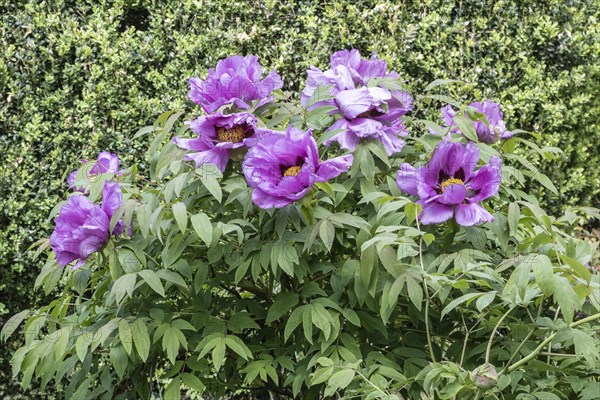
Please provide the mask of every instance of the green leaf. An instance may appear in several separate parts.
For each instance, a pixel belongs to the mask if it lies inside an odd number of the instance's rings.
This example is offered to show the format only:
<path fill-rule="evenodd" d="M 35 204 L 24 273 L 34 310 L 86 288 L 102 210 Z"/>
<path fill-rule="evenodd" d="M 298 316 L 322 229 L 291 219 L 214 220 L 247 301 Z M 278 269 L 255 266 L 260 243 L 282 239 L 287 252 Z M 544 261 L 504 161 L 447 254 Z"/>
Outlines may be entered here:
<path fill-rule="evenodd" d="M 457 113 L 453 119 L 460 131 L 469 139 L 477 143 L 478 139 L 474 126 L 473 126 L 471 121 L 461 113 Z"/>
<path fill-rule="evenodd" d="M 427 246 L 428 246 L 435 240 L 435 236 L 432 234 L 428 233 L 424 235 L 423 234 L 423 239 Z"/>
<path fill-rule="evenodd" d="M 162 338 L 162 348 L 166 351 L 168 359 L 174 364 L 178 354 L 180 343 L 178 338 L 181 332 L 178 328 L 170 326 L 165 332 Z"/>
<path fill-rule="evenodd" d="M 361 253 L 360 260 L 360 278 L 363 284 L 368 287 L 371 282 L 371 277 L 374 275 L 373 272 L 377 267 L 377 254 L 375 246 L 371 246 Z"/>
<path fill-rule="evenodd" d="M 532 267 L 536 281 L 541 289 L 545 296 L 549 296 L 553 294 L 554 288 L 554 276 L 552 262 L 546 255 L 539 254 L 532 258 L 531 259 L 532 263 Z"/>
<path fill-rule="evenodd" d="M 560 400 L 560 397 L 550 392 L 537 392 L 532 394 L 539 400 Z"/>
<path fill-rule="evenodd" d="M 217 371 L 220 369 L 224 362 L 225 358 L 225 352 L 226 348 L 225 341 L 220 341 L 222 342 L 217 343 L 212 352 L 212 359 L 214 366 Z"/>
<path fill-rule="evenodd" d="M 185 233 L 187 226 L 187 220 L 188 218 L 187 213 L 187 209 L 185 203 L 181 202 L 173 204 L 172 209 L 175 219 L 179 228 L 182 233 Z"/>
<path fill-rule="evenodd" d="M 225 339 L 225 345 L 244 359 L 247 360 L 252 357 L 252 354 L 248 347 L 237 337 L 232 335 L 228 335 Z"/>
<path fill-rule="evenodd" d="M 491 292 L 483 295 L 477 299 L 476 304 L 478 311 L 482 312 L 488 305 L 492 303 L 496 296 L 496 292 Z"/>
<path fill-rule="evenodd" d="M 468 293 L 452 301 L 445 307 L 444 308 L 441 313 L 441 318 L 442 318 L 447 314 L 457 307 L 459 305 L 467 301 L 476 297 L 481 296 L 484 294 L 482 293 Z"/>
<path fill-rule="evenodd" d="M 137 273 L 154 291 L 163 297 L 165 297 L 165 291 L 163 286 L 157 274 L 153 270 L 146 269 Z"/>
<path fill-rule="evenodd" d="M 465 83 L 461 81 L 453 79 L 436 79 L 430 83 L 426 86 L 425 91 L 428 91 L 436 87 L 442 86 L 455 83 Z"/>
<path fill-rule="evenodd" d="M 575 275 L 583 279 L 589 283 L 592 277 L 590 270 L 578 261 L 567 256 L 561 254 L 560 259 L 571 267 Z"/>
<path fill-rule="evenodd" d="M 192 226 L 200 238 L 208 245 L 209 247 L 212 241 L 213 232 L 213 228 L 210 220 L 205 213 L 198 213 L 191 217 Z"/>
<path fill-rule="evenodd" d="M 127 354 L 131 355 L 132 350 L 133 346 L 133 335 L 132 330 L 129 324 L 125 319 L 120 319 L 118 327 L 119 334 L 119 338 L 123 347 L 127 353 Z"/>
<path fill-rule="evenodd" d="M 328 386 L 329 386 L 341 389 L 346 388 L 353 380 L 355 375 L 355 371 L 351 369 L 343 369 L 335 373 L 334 373 L 328 381 Z"/>
<path fill-rule="evenodd" d="M 326 381 L 327 381 L 333 372 L 334 368 L 333 366 L 328 366 L 330 367 L 321 368 L 317 369 L 313 374 L 310 381 L 310 385 L 313 386 L 317 385 Z"/>
<path fill-rule="evenodd" d="M 518 231 L 518 226 L 520 218 L 520 209 L 517 203 L 510 203 L 508 209 L 508 219 L 509 231 L 511 236 L 515 237 Z"/>
<path fill-rule="evenodd" d="M 284 334 L 284 340 L 287 341 L 295 329 L 299 326 L 302 321 L 304 311 L 307 309 L 308 305 L 306 305 L 297 308 L 293 311 L 288 320 L 285 327 Z"/>
<path fill-rule="evenodd" d="M 90 343 L 88 339 L 87 333 L 83 334 L 77 338 L 75 347 L 76 349 L 76 353 L 78 357 L 78 359 L 82 362 L 84 361 L 88 353 L 88 347 Z"/>
<path fill-rule="evenodd" d="M 116 302 L 119 303 L 127 293 L 132 298 L 136 282 L 137 273 L 130 273 L 122 276 L 115 281 L 111 290 L 111 294 L 115 296 Z"/>
<path fill-rule="evenodd" d="M 140 261 L 136 255 L 134 251 L 128 248 L 124 247 L 119 249 L 117 254 L 119 262 L 123 269 L 127 273 L 134 273 L 141 270 L 142 266 Z"/>
<path fill-rule="evenodd" d="M 411 301 L 419 311 L 421 310 L 423 301 L 423 289 L 421 286 L 419 281 L 412 277 L 406 276 L 406 281 L 408 292 L 409 297 Z M 443 312 L 442 315 L 443 318 Z"/>
<path fill-rule="evenodd" d="M 269 324 L 277 320 L 286 313 L 290 311 L 293 307 L 297 305 L 299 301 L 299 297 L 296 293 L 283 292 L 278 294 L 273 304 L 269 309 L 265 323 Z"/>
<path fill-rule="evenodd" d="M 128 359 L 127 354 L 123 347 L 119 345 L 120 346 L 113 346 L 110 351 L 109 355 L 112 363 L 119 377 L 123 378 L 128 363 Z"/>
<path fill-rule="evenodd" d="M 164 400 L 180 400 L 181 398 L 181 378 L 180 376 L 176 376 L 169 384 L 166 388 L 164 394 Z"/>
<path fill-rule="evenodd" d="M 333 224 L 328 220 L 323 220 L 320 225 L 319 232 L 321 239 L 327 251 L 331 251 L 332 246 L 335 238 L 335 228 Z"/>
<path fill-rule="evenodd" d="M 202 382 L 196 375 L 189 373 L 184 373 L 182 374 L 181 375 L 181 379 L 184 384 L 190 388 L 198 392 L 200 392 L 204 391 L 205 387 L 205 386 Z"/>
<path fill-rule="evenodd" d="M 567 323 L 571 323 L 573 320 L 575 310 L 580 308 L 581 304 L 581 300 L 575 291 L 567 278 L 559 276 L 555 276 L 554 281 L 554 289 L 553 293 L 555 299 L 559 305 L 564 318 Z"/>
<path fill-rule="evenodd" d="M 218 180 L 217 179 L 222 175 L 218 169 L 214 164 L 204 164 L 203 166 L 195 171 L 200 175 L 200 179 L 202 183 L 215 199 L 220 203 L 222 200 L 222 190 Z"/>
<path fill-rule="evenodd" d="M 1 340 L 5 340 L 14 333 L 19 326 L 23 321 L 29 314 L 29 310 L 24 310 L 12 316 L 4 325 L 0 334 Z"/>
<path fill-rule="evenodd" d="M 133 342 L 138 353 L 142 361 L 144 362 L 148 359 L 150 346 L 150 339 L 147 327 L 145 323 L 141 319 L 137 319 L 132 325 L 133 338 Z"/>

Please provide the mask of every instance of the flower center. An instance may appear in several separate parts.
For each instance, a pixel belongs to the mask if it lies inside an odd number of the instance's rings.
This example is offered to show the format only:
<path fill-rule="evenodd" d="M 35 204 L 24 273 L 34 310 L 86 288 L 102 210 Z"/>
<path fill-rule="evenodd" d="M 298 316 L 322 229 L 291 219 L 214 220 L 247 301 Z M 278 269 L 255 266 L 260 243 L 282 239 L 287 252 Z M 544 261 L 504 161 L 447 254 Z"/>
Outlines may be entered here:
<path fill-rule="evenodd" d="M 301 169 L 301 166 L 293 166 L 291 167 L 290 167 L 286 170 L 285 171 L 283 175 L 284 177 L 289 176 L 296 176 L 300 173 Z"/>
<path fill-rule="evenodd" d="M 462 180 L 455 178 L 450 178 L 446 180 L 441 184 L 441 189 L 442 193 L 443 193 L 446 187 L 450 185 L 459 184 L 464 185 L 464 183 Z"/>
<path fill-rule="evenodd" d="M 216 128 L 217 133 L 217 137 L 219 141 L 224 142 L 228 142 L 237 143 L 242 142 L 245 137 L 245 130 L 241 124 L 232 128 L 228 129 L 221 127 Z"/>
<path fill-rule="evenodd" d="M 374 109 L 363 112 L 357 115 L 356 118 L 370 118 L 377 117 L 384 114 Z"/>

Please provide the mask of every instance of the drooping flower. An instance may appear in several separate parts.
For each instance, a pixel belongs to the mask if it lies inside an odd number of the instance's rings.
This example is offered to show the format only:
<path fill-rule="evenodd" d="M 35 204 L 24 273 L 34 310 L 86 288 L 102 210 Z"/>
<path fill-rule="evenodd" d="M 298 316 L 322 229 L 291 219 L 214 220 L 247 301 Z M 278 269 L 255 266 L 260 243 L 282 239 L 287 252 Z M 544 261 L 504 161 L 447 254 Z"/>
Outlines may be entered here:
<path fill-rule="evenodd" d="M 273 70 L 261 81 L 262 69 L 255 55 L 249 55 L 245 57 L 234 55 L 218 62 L 216 69 L 210 68 L 206 80 L 195 77 L 189 80 L 190 87 L 189 98 L 194 102 L 202 107 L 205 112 L 209 114 L 214 112 L 224 105 L 233 103 L 240 109 L 251 109 L 249 102 L 256 100 L 260 100 L 259 104 L 263 104 L 271 100 L 269 96 L 273 90 L 281 88 L 283 83 L 279 75 Z"/>
<path fill-rule="evenodd" d="M 324 142 L 325 146 L 337 141 L 341 148 L 353 151 L 362 139 L 374 139 L 382 142 L 388 155 L 400 152 L 405 143 L 401 138 L 407 135 L 407 130 L 400 118 L 412 109 L 413 98 L 407 93 L 400 90 L 393 90 L 375 85 L 369 85 L 373 78 L 387 78 L 397 80 L 399 75 L 394 71 L 387 73 L 387 62 L 378 59 L 373 53 L 371 60 L 361 58 L 359 50 L 343 50 L 333 54 L 330 59 L 330 69 L 324 72 L 314 67 L 307 71 L 308 77 L 301 97 L 302 105 L 306 108 L 319 85 L 328 87 L 328 92 L 333 98 L 317 102 L 307 108 L 311 109 L 320 106 L 333 106 L 341 116 L 326 132 L 338 132 Z"/>
<path fill-rule="evenodd" d="M 479 141 L 490 144 L 496 142 L 501 139 L 507 139 L 513 136 L 513 133 L 507 130 L 504 122 L 500 104 L 494 102 L 488 99 L 483 102 L 474 102 L 468 105 L 473 108 L 478 112 L 484 114 L 490 126 L 479 120 L 471 122 L 475 130 Z M 453 119 L 456 115 L 456 111 L 449 104 L 441 109 L 442 118 L 446 125 L 451 128 L 450 133 L 461 133 Z"/>
<path fill-rule="evenodd" d="M 445 140 L 438 144 L 429 163 L 416 169 L 404 162 L 398 170 L 397 183 L 400 189 L 409 194 L 420 196 L 418 203 L 422 205 L 422 209 L 419 219 L 422 224 L 437 224 L 445 222 L 455 216 L 457 223 L 464 226 L 470 226 L 493 221 L 493 216 L 482 206 L 478 203 L 498 193 L 501 180 L 501 160 L 497 157 L 492 157 L 488 163 L 475 171 L 479 158 L 479 150 L 472 141 L 467 145 L 462 143 Z"/>
<path fill-rule="evenodd" d="M 91 254 L 100 250 L 106 243 L 111 234 L 110 229 L 110 220 L 117 209 L 121 206 L 122 198 L 121 189 L 118 183 L 112 182 L 105 182 L 103 189 L 103 197 L 101 206 L 94 204 L 84 195 L 77 195 L 69 197 L 66 204 L 61 207 L 59 215 L 55 220 L 56 225 L 50 239 L 50 245 L 56 255 L 58 265 L 66 266 L 74 260 L 78 260 L 73 269 L 79 268 Z M 125 223 L 121 219 L 113 228 L 112 235 L 119 235 L 124 231 Z"/>
<path fill-rule="evenodd" d="M 258 206 L 264 209 L 284 207 L 300 199 L 306 195 L 315 182 L 323 182 L 334 178 L 349 169 L 353 160 L 353 155 L 346 155 L 320 162 L 317 144 L 312 135 L 310 130 L 304 132 L 290 126 L 285 133 L 281 132 L 268 131 L 248 152 L 243 164 L 243 171 L 249 186 L 253 188 L 252 199 Z"/>
<path fill-rule="evenodd" d="M 257 138 L 256 129 L 257 120 L 254 115 L 244 112 L 224 115 L 220 113 L 206 116 L 202 116 L 191 122 L 190 127 L 199 137 L 190 139 L 179 137 L 172 138 L 177 147 L 192 151 L 185 155 L 185 159 L 194 161 L 197 168 L 206 163 L 215 164 L 221 171 L 225 170 L 230 157 L 231 150 L 252 145 Z"/>
<path fill-rule="evenodd" d="M 117 174 L 120 165 L 120 161 L 117 155 L 106 151 L 99 153 L 99 154 L 95 163 L 91 164 L 85 159 L 82 160 L 82 167 L 85 173 L 85 177 L 90 179 L 101 174 L 108 173 Z M 83 185 L 76 188 L 76 178 L 79 170 L 75 170 L 68 176 L 67 181 L 69 188 L 77 191 L 84 192 L 88 189 Z"/>

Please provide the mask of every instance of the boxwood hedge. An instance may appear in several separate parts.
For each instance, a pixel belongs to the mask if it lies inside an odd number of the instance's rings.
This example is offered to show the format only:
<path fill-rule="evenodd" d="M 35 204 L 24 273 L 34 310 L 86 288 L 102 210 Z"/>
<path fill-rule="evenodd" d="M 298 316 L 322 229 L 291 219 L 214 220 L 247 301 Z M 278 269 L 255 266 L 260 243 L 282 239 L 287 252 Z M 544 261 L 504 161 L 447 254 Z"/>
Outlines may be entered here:
<path fill-rule="evenodd" d="M 302 87 L 306 69 L 311 65 L 326 67 L 328 55 L 338 48 L 358 48 L 364 53 L 374 51 L 399 73 L 412 78 L 406 84 L 416 89 L 435 79 L 453 78 L 466 83 L 454 87 L 454 98 L 491 98 L 502 103 L 506 120 L 542 136 L 538 143 L 560 148 L 565 156 L 545 162 L 545 170 L 559 190 L 559 196 L 546 196 L 546 208 L 557 211 L 569 205 L 598 205 L 599 176 L 600 118 L 600 42 L 599 7 L 597 1 L 482 1 L 340 1 L 314 2 L 305 0 L 224 2 L 219 0 L 151 1 L 39 1 L 0 2 L 0 44 L 3 48 L 0 66 L 0 312 L 12 314 L 39 300 L 31 288 L 39 266 L 30 262 L 25 249 L 51 229 L 47 216 L 64 191 L 66 174 L 75 168 L 80 158 L 93 157 L 99 150 L 109 150 L 132 159 L 139 154 L 145 143 L 131 141 L 134 127 L 149 124 L 162 110 L 191 107 L 184 100 L 189 76 L 202 75 L 219 59 L 234 53 L 259 55 L 262 64 L 277 69 L 289 89 Z M 8 357 L 17 344 L 9 343 L 0 354 L 0 397 L 20 396 L 16 387 L 9 383 Z M 543 195 L 545 189 L 531 186 L 531 190 Z"/>

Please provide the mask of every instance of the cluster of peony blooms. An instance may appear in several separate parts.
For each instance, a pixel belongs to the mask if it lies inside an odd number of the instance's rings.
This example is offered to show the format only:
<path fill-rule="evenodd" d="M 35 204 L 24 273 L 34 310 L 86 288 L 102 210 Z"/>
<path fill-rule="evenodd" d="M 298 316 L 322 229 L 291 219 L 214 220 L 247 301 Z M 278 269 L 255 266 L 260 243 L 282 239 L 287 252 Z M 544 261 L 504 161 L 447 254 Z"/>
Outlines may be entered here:
<path fill-rule="evenodd" d="M 71 173 L 67 180 L 69 187 L 74 190 L 81 193 L 70 196 L 65 204 L 61 207 L 59 215 L 55 220 L 56 226 L 50 238 L 50 245 L 56 255 L 57 264 L 65 266 L 73 261 L 78 260 L 73 269 L 79 268 L 91 254 L 100 250 L 106 243 L 111 235 L 121 235 L 125 229 L 125 222 L 120 219 L 110 231 L 110 222 L 113 215 L 122 205 L 122 193 L 120 185 L 116 182 L 106 181 L 103 186 L 101 205 L 94 204 L 87 196 L 88 188 L 85 183 L 91 178 L 104 174 L 119 174 L 120 161 L 117 155 L 106 152 L 101 152 L 96 161 L 91 163 L 86 160 L 82 160 L 83 164 L 82 168 Z M 78 185 L 77 176 L 81 176 L 82 183 Z"/>
<path fill-rule="evenodd" d="M 252 189 L 252 201 L 262 209 L 285 207 L 305 197 L 315 183 L 330 180 L 349 170 L 353 162 L 352 152 L 362 140 L 380 141 L 389 157 L 402 151 L 408 131 L 402 117 L 412 110 L 413 99 L 409 94 L 388 82 L 399 80 L 396 71 L 388 72 L 387 63 L 373 55 L 370 60 L 362 58 L 358 50 L 343 50 L 333 54 L 330 59 L 330 68 L 324 71 L 312 67 L 307 73 L 306 85 L 301 94 L 301 104 L 307 110 L 325 106 L 336 120 L 325 132 L 329 137 L 323 142 L 326 147 L 336 143 L 348 153 L 321 162 L 317 143 L 310 130 L 303 131 L 291 126 L 284 131 L 267 130 L 253 112 L 259 107 L 274 101 L 273 91 L 284 86 L 280 77 L 274 70 L 262 79 L 262 69 L 256 56 L 233 56 L 218 62 L 215 69 L 210 69 L 206 79 L 194 78 L 189 80 L 190 87 L 189 98 L 206 113 L 190 122 L 190 129 L 198 136 L 193 138 L 174 137 L 174 143 L 186 151 L 185 159 L 194 162 L 197 168 L 210 163 L 224 172 L 231 160 L 243 157 L 242 170 L 247 183 Z M 494 220 L 492 216 L 479 202 L 498 193 L 501 180 L 500 159 L 493 157 L 478 170 L 479 150 L 475 144 L 452 141 L 452 136 L 462 134 L 454 121 L 456 111 L 449 105 L 440 110 L 449 134 L 437 146 L 429 162 L 416 168 L 406 163 L 401 165 L 397 175 L 397 184 L 402 191 L 418 197 L 423 209 L 418 217 L 421 224 L 440 224 L 454 217 L 459 225 L 469 226 Z M 85 196 L 85 187 L 75 185 L 76 172 L 69 177 L 69 186 L 84 193 L 70 198 L 60 211 L 51 243 L 61 266 L 79 258 L 78 266 L 93 252 L 98 251 L 111 236 L 123 233 L 121 220 L 110 233 L 108 222 L 121 201 L 120 187 L 115 183 L 106 183 L 102 207 L 91 203 Z M 505 126 L 499 105 L 488 100 L 474 103 L 469 106 L 486 118 L 471 122 L 480 142 L 491 143 L 513 136 Z M 118 173 L 118 157 L 102 152 L 89 174 Z M 317 97 L 319 89 L 326 91 L 327 96 Z"/>

